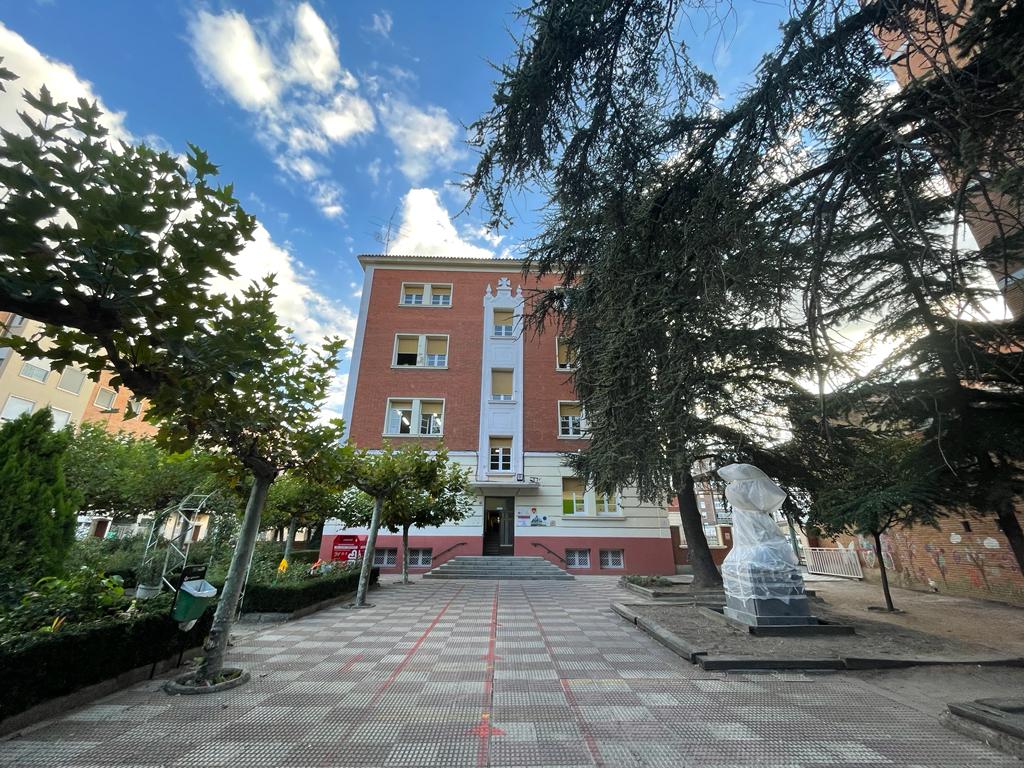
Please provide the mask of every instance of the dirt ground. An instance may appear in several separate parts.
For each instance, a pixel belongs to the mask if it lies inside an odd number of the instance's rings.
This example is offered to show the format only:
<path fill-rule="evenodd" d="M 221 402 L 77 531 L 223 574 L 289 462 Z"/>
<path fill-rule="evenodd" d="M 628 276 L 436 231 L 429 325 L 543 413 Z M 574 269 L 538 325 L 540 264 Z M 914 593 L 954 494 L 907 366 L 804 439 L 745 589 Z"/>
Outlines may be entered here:
<path fill-rule="evenodd" d="M 1001 603 L 892 588 L 893 602 L 903 613 L 889 614 L 866 610 L 868 606 L 885 605 L 880 585 L 848 580 L 830 581 L 813 581 L 808 584 L 825 603 L 830 612 L 860 620 L 865 619 L 982 647 L 1000 655 L 1024 657 L 1024 608 Z"/>
<path fill-rule="evenodd" d="M 770 637 L 756 636 L 711 616 L 694 606 L 645 604 L 631 606 L 632 610 L 653 620 L 711 655 L 744 656 L 763 658 L 779 657 L 802 658 L 877 657 L 890 658 L 990 658 L 997 655 L 992 648 L 973 643 L 963 642 L 953 637 L 930 634 L 860 617 L 848 621 L 817 606 L 814 613 L 827 620 L 853 624 L 856 628 L 856 635 L 805 637 Z"/>

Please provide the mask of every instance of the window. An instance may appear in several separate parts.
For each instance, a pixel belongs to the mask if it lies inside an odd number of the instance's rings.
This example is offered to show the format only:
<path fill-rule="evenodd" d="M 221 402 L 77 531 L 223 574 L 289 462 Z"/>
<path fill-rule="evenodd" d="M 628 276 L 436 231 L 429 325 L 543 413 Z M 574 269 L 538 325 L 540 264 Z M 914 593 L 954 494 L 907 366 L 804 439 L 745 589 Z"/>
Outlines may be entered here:
<path fill-rule="evenodd" d="M 412 284 L 403 284 L 402 291 L 402 305 L 422 305 L 424 300 L 424 285 L 420 284 L 416 285 Z"/>
<path fill-rule="evenodd" d="M 409 553 L 409 563 L 410 567 L 429 567 L 432 563 L 432 549 L 414 549 L 410 548 Z"/>
<path fill-rule="evenodd" d="M 718 531 L 717 526 L 704 524 L 703 527 L 706 539 L 710 545 L 715 545 L 719 544 Z"/>
<path fill-rule="evenodd" d="M 56 388 L 78 395 L 86 379 L 85 373 L 73 367 L 68 367 L 63 370 Z"/>
<path fill-rule="evenodd" d="M 897 47 L 885 56 L 886 60 L 890 65 L 897 63 L 908 56 L 910 43 L 905 40 Z"/>
<path fill-rule="evenodd" d="M 16 314 L 12 314 L 6 324 L 6 329 L 13 332 L 13 331 L 22 327 L 25 323 L 25 317 Z M 4 328 L 0 325 L 0 329 Z"/>
<path fill-rule="evenodd" d="M 491 400 L 510 401 L 514 399 L 513 388 L 513 371 L 509 370 L 492 370 L 491 383 Z"/>
<path fill-rule="evenodd" d="M 613 498 L 605 494 L 600 494 L 595 497 L 596 513 L 599 515 L 614 515 L 619 513 L 618 506 L 618 497 Z"/>
<path fill-rule="evenodd" d="M 426 342 L 426 365 L 429 367 L 447 367 L 448 337 L 427 337 Z"/>
<path fill-rule="evenodd" d="M 395 365 L 400 366 L 417 366 L 418 362 L 418 356 L 419 336 L 397 336 Z"/>
<path fill-rule="evenodd" d="M 489 466 L 491 471 L 506 472 L 510 472 L 512 468 L 512 438 L 491 437 L 490 440 L 490 457 Z"/>
<path fill-rule="evenodd" d="M 53 420 L 53 428 L 55 431 L 64 428 L 69 422 L 72 414 L 68 411 L 50 406 L 50 408 Z"/>
<path fill-rule="evenodd" d="M 417 306 L 450 307 L 452 302 L 452 284 L 436 284 L 402 283 L 400 304 L 404 306 Z"/>
<path fill-rule="evenodd" d="M 2 412 L 0 412 L 0 421 L 13 420 L 24 414 L 32 413 L 35 403 L 29 400 L 17 397 L 12 395 L 8 397 Z"/>
<path fill-rule="evenodd" d="M 427 435 L 442 435 L 442 423 L 443 403 L 439 401 L 426 401 L 421 403 L 420 430 L 420 434 Z"/>
<path fill-rule="evenodd" d="M 567 402 L 559 402 L 559 436 L 564 437 L 583 437 L 583 422 L 581 406 L 577 403 Z"/>
<path fill-rule="evenodd" d="M 397 563 L 397 549 L 393 548 L 389 549 L 374 549 L 373 565 L 379 567 L 394 567 Z"/>
<path fill-rule="evenodd" d="M 448 336 L 406 335 L 401 334 L 396 337 L 394 365 L 400 367 L 447 367 Z"/>
<path fill-rule="evenodd" d="M 116 396 L 116 392 L 110 389 L 101 387 L 95 397 L 94 404 L 103 411 L 108 411 L 112 410 Z"/>
<path fill-rule="evenodd" d="M 584 487 L 582 482 L 578 478 L 572 477 L 562 477 L 562 515 L 584 514 Z"/>
<path fill-rule="evenodd" d="M 142 404 L 140 400 L 136 398 L 132 398 L 128 400 L 125 415 L 127 418 L 129 412 L 135 416 L 140 417 L 142 413 Z"/>
<path fill-rule="evenodd" d="M 600 567 L 603 569 L 620 569 L 624 568 L 624 551 L 620 549 L 618 550 L 600 550 Z"/>
<path fill-rule="evenodd" d="M 45 383 L 50 371 L 49 366 L 43 361 L 36 358 L 23 361 L 20 373 L 22 377 L 28 378 L 41 383 Z"/>
<path fill-rule="evenodd" d="M 446 286 L 434 285 L 430 285 L 430 302 L 432 306 L 450 306 L 452 289 L 450 285 Z"/>
<path fill-rule="evenodd" d="M 387 421 L 385 435 L 441 435 L 443 431 L 443 401 L 438 400 L 394 399 L 388 401 Z"/>
<path fill-rule="evenodd" d="M 557 368 L 561 370 L 568 370 L 575 367 L 575 357 L 565 341 L 559 337 L 557 340 Z"/>
<path fill-rule="evenodd" d="M 496 309 L 492 311 L 494 324 L 493 335 L 501 337 L 512 337 L 514 328 L 514 310 L 506 309 Z"/>
<path fill-rule="evenodd" d="M 590 568 L 590 550 L 584 549 L 566 549 L 565 554 L 566 568 L 580 569 Z"/>

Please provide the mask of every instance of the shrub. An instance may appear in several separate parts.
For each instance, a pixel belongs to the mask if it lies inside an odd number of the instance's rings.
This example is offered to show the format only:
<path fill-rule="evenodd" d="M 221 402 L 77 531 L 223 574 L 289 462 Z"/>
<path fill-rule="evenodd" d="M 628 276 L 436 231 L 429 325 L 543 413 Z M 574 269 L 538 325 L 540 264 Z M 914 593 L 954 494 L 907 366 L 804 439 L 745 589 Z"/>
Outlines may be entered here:
<path fill-rule="evenodd" d="M 289 577 L 276 581 L 250 581 L 245 589 L 242 605 L 243 612 L 248 613 L 270 612 L 275 613 L 290 613 L 317 603 L 339 597 L 355 590 L 358 584 L 359 572 L 358 567 L 332 570 L 319 576 L 310 576 L 304 571 L 296 571 L 301 577 Z M 379 568 L 373 568 L 371 578 L 371 584 L 375 584 L 379 577 Z M 222 589 L 222 582 L 216 582 L 218 590 Z"/>
<path fill-rule="evenodd" d="M 190 648 L 200 646 L 212 623 L 212 610 L 208 610 L 189 632 L 181 632 L 167 613 L 165 601 L 161 613 L 144 612 L 130 619 L 107 618 L 91 623 L 72 626 L 53 633 L 31 633 L 19 635 L 0 644 L 0 676 L 4 690 L 0 702 L 0 721 L 45 701 L 115 677 L 130 670 L 155 663 Z"/>

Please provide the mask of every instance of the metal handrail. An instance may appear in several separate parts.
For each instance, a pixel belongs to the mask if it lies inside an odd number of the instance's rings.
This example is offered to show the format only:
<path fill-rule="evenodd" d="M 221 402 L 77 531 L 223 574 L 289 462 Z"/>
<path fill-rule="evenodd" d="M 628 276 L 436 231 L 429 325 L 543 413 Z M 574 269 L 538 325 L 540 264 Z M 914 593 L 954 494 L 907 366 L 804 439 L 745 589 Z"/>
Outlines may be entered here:
<path fill-rule="evenodd" d="M 555 552 L 545 545 L 539 542 L 531 542 L 533 546 L 542 548 L 551 554 L 568 568 L 567 561 Z"/>
<path fill-rule="evenodd" d="M 439 554 L 431 557 L 431 567 L 435 566 L 438 562 L 441 557 L 460 546 L 466 545 L 467 542 L 463 541 L 454 544 L 443 551 Z"/>

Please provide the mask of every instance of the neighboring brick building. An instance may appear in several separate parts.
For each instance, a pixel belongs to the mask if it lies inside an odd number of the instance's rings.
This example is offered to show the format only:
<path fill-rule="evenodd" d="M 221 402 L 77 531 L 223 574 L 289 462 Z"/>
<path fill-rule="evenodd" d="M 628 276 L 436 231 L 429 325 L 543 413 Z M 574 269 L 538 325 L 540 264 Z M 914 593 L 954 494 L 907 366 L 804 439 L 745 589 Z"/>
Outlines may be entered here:
<path fill-rule="evenodd" d="M 30 413 L 44 407 L 50 407 L 57 428 L 86 421 L 102 422 L 107 430 L 114 433 L 122 431 L 138 436 L 149 436 L 155 434 L 157 427 L 140 419 L 146 403 L 134 400 L 131 392 L 124 388 L 114 388 L 109 385 L 112 374 L 104 372 L 96 383 L 83 371 L 70 366 L 58 375 L 45 360 L 27 360 L 9 348 L 0 346 L 0 421 L 15 418 L 23 413 Z M 41 332 L 43 325 L 8 312 L 0 312 L 0 335 L 26 336 Z M 140 416 L 125 420 L 126 407 L 130 400 L 133 404 L 133 409 Z"/>
<path fill-rule="evenodd" d="M 568 377 L 572 364 L 554 331 L 537 335 L 522 326 L 535 290 L 556 285 L 554 277 L 523 279 L 521 261 L 410 256 L 363 255 L 364 283 L 345 411 L 349 440 L 362 448 L 379 448 L 385 439 L 395 446 L 417 442 L 431 448 L 442 438 L 452 460 L 468 469 L 478 496 L 472 515 L 460 524 L 411 532 L 411 561 L 419 571 L 456 555 L 507 554 L 544 557 L 573 573 L 629 573 L 670 574 L 675 572 L 669 526 L 664 508 L 641 503 L 627 488 L 614 498 L 599 497 L 581 484 L 562 463 L 562 453 L 586 449 L 586 424 Z M 382 532 L 378 540 L 377 563 L 392 571 L 401 562 L 400 537 Z M 325 530 L 322 556 L 330 558 L 336 535 L 365 533 L 329 525 Z"/>
<path fill-rule="evenodd" d="M 890 583 L 900 587 L 977 598 L 999 600 L 1024 605 L 1024 579 L 1006 539 L 1000 530 L 994 517 L 976 518 L 949 517 L 940 521 L 938 529 L 926 525 L 892 532 L 882 537 L 883 551 Z M 867 580 L 878 582 L 879 572 L 872 544 L 868 537 L 841 537 L 836 545 L 857 551 Z"/>

